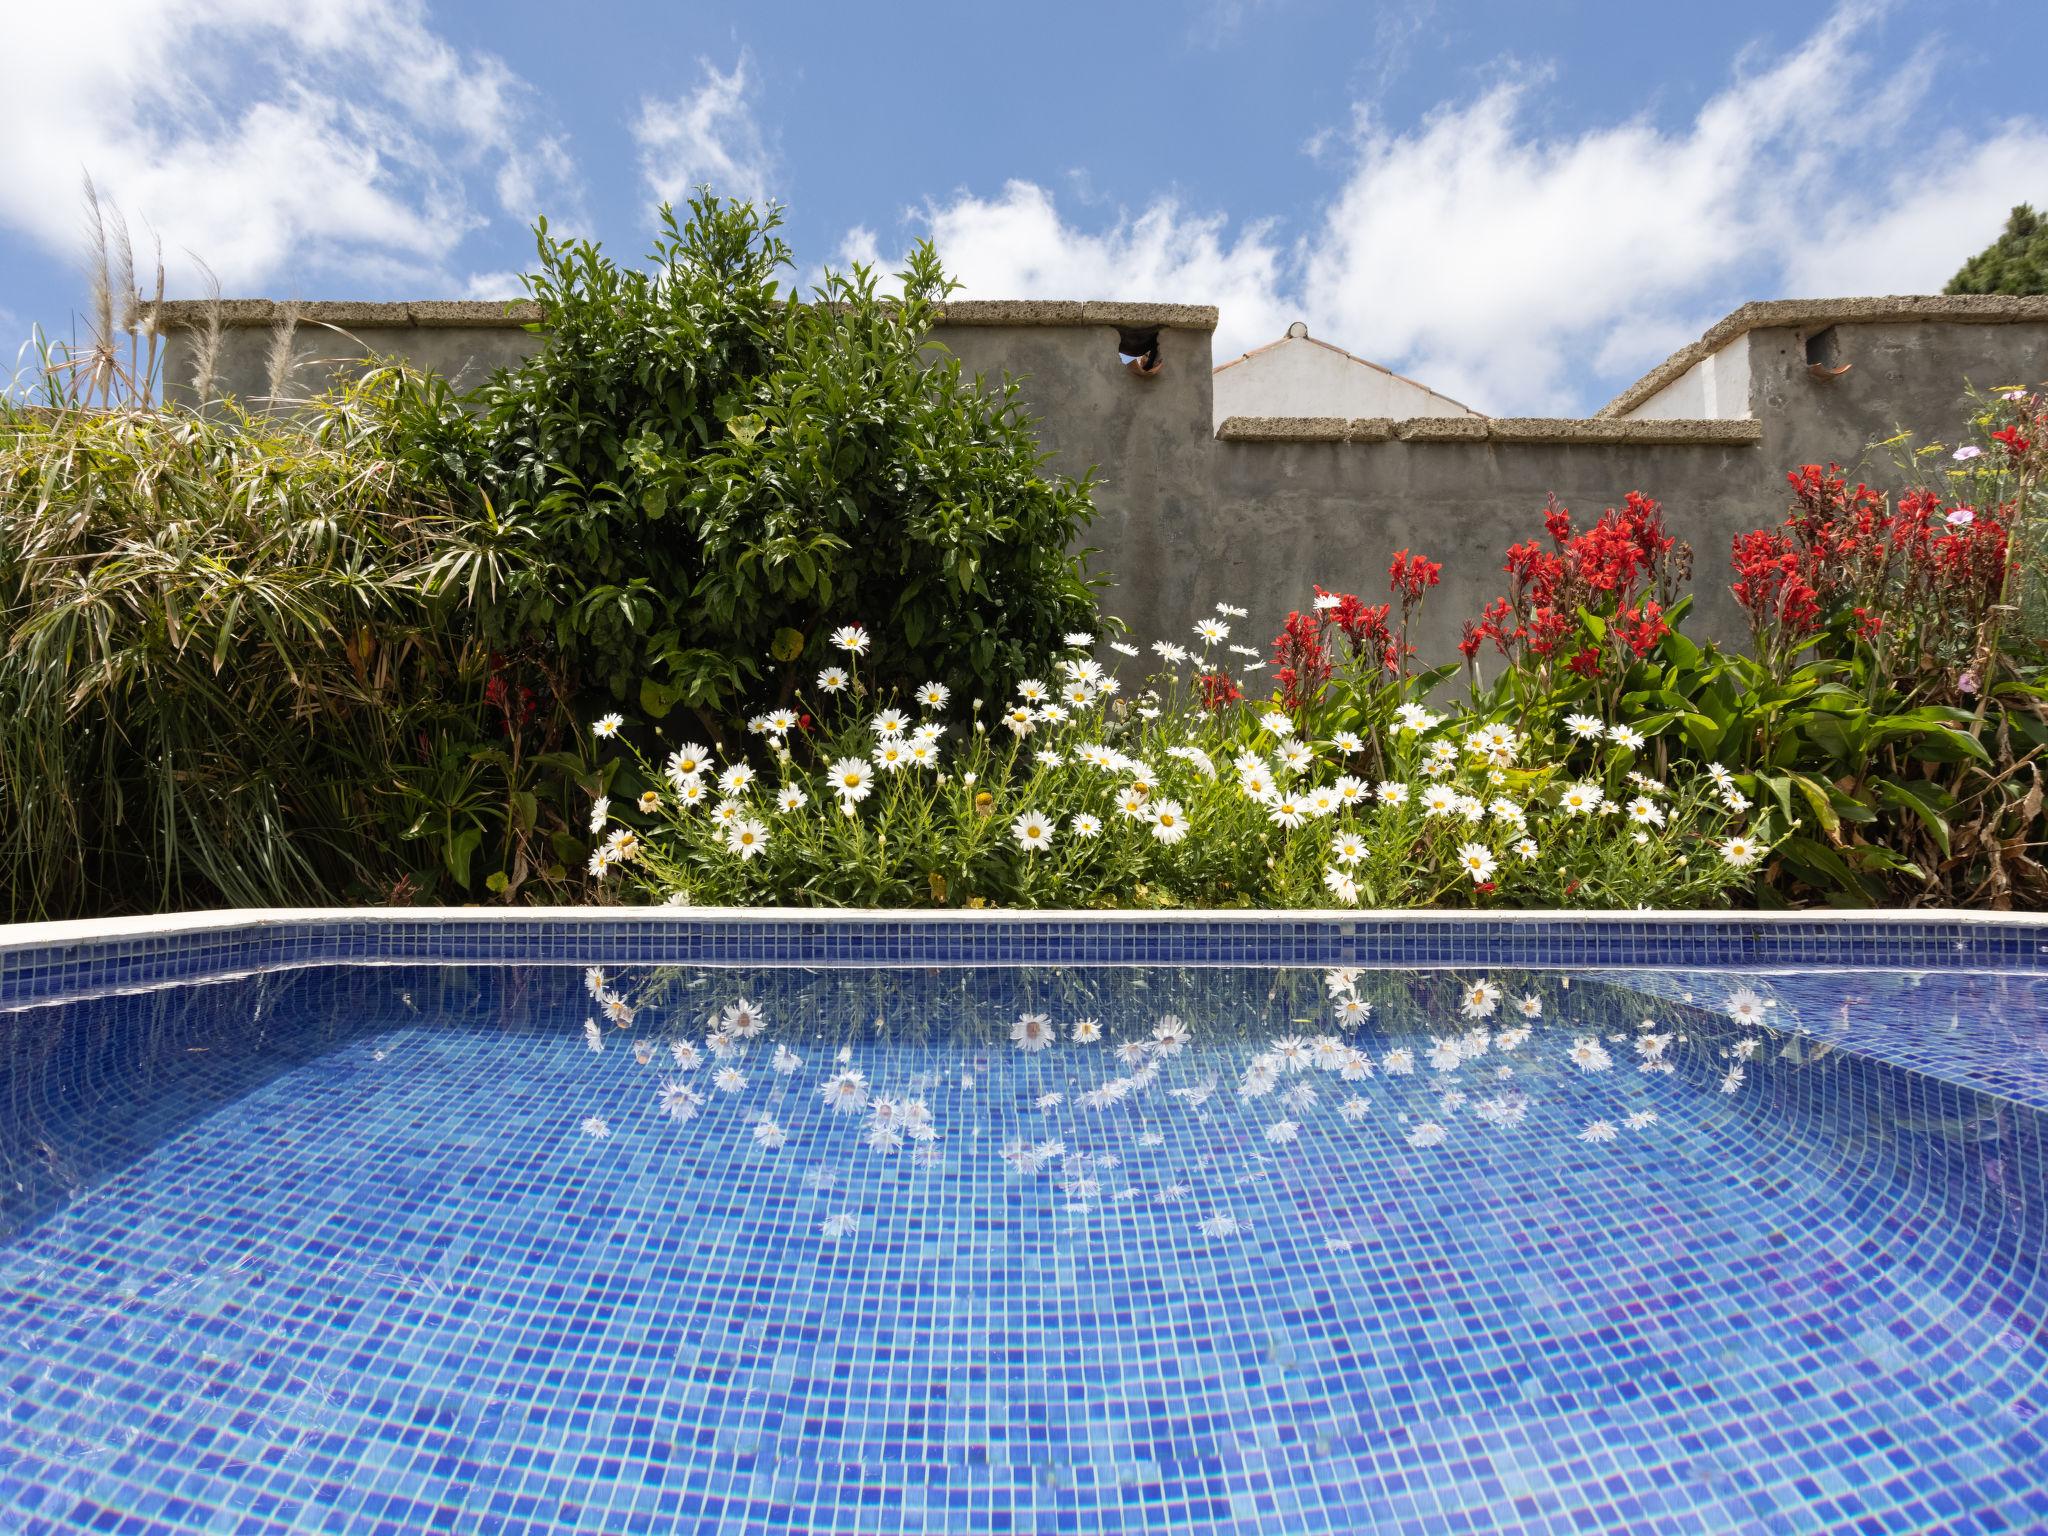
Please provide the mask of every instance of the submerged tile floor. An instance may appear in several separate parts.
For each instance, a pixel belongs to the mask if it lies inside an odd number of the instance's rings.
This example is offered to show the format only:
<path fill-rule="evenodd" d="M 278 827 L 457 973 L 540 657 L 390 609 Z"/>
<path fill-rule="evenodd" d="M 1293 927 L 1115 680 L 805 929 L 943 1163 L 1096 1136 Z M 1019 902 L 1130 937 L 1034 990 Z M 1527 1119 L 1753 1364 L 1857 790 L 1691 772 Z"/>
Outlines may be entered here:
<path fill-rule="evenodd" d="M 1489 1016 L 1462 1017 L 1460 977 L 1376 971 L 1353 984 L 1372 1017 L 1345 1029 L 1318 971 L 651 972 L 608 974 L 621 1028 L 572 968 L 334 969 L 20 1012 L 9 1022 L 0 1218 L 0 1530 L 227 1531 L 2019 1531 L 2048 1525 L 2048 1285 L 2042 1112 L 1861 1055 L 1840 1038 L 1819 1060 L 1787 1030 L 1738 1026 L 1721 1006 L 1741 978 L 1715 977 L 1693 1007 L 1584 979 L 1505 975 Z M 744 997 L 766 1018 L 737 1017 L 729 1056 L 706 1046 L 716 1014 Z"/>

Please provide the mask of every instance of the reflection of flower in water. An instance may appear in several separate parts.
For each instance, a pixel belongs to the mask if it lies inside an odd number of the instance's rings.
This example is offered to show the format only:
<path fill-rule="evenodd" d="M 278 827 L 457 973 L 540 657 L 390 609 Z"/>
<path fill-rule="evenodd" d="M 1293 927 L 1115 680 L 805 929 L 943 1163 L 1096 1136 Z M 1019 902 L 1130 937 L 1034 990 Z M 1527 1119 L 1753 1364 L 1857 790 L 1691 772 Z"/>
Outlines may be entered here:
<path fill-rule="evenodd" d="M 1745 1080 L 1745 1071 L 1742 1066 L 1737 1065 L 1730 1068 L 1724 1075 L 1720 1084 L 1720 1091 L 1725 1094 L 1733 1094 L 1741 1087 Z"/>
<path fill-rule="evenodd" d="M 1310 1066 L 1313 1058 L 1312 1048 L 1308 1042 L 1300 1037 L 1289 1035 L 1274 1041 L 1265 1056 L 1277 1063 L 1279 1067 L 1292 1072 L 1306 1071 Z"/>
<path fill-rule="evenodd" d="M 821 1085 L 820 1092 L 832 1109 L 838 1112 L 847 1113 L 857 1111 L 867 1103 L 868 1093 L 865 1075 L 856 1069 L 848 1068 L 837 1073 Z"/>
<path fill-rule="evenodd" d="M 701 1064 L 702 1054 L 697 1046 L 689 1040 L 679 1038 L 671 1043 L 670 1050 L 673 1061 L 679 1069 L 687 1071 L 694 1070 Z"/>
<path fill-rule="evenodd" d="M 721 1028 L 740 1039 L 750 1039 L 761 1033 L 766 1026 L 766 1016 L 752 1001 L 742 998 L 724 1010 L 720 1020 Z"/>
<path fill-rule="evenodd" d="M 780 1075 L 792 1075 L 802 1067 L 802 1059 L 785 1045 L 778 1043 L 771 1058 L 771 1068 Z"/>
<path fill-rule="evenodd" d="M 1213 1238 L 1236 1235 L 1241 1229 L 1241 1224 L 1236 1217 L 1227 1213 L 1219 1212 L 1213 1214 L 1202 1222 L 1199 1229 L 1202 1235 Z"/>
<path fill-rule="evenodd" d="M 785 1145 L 788 1133 L 771 1117 L 764 1116 L 754 1124 L 752 1135 L 757 1145 L 771 1149 L 778 1149 Z"/>
<path fill-rule="evenodd" d="M 1570 1059 L 1583 1071 L 1592 1072 L 1605 1071 L 1612 1066 L 1612 1057 L 1598 1041 L 1586 1036 L 1575 1037 L 1569 1053 Z"/>
<path fill-rule="evenodd" d="M 1433 1147 L 1442 1144 L 1446 1138 L 1446 1132 L 1440 1124 L 1432 1121 L 1426 1121 L 1420 1123 L 1411 1129 L 1407 1138 L 1410 1145 L 1417 1148 Z"/>
<path fill-rule="evenodd" d="M 1588 1143 L 1604 1143 L 1614 1141 L 1618 1134 L 1613 1124 L 1606 1119 L 1597 1119 L 1588 1123 L 1580 1133 L 1578 1139 Z"/>
<path fill-rule="evenodd" d="M 587 1048 L 593 1052 L 602 1052 L 604 1045 L 603 1035 L 594 1018 L 587 1018 L 582 1026 Z"/>
<path fill-rule="evenodd" d="M 1528 1098 L 1518 1092 L 1494 1096 L 1482 1101 L 1475 1107 L 1475 1113 L 1484 1122 L 1505 1128 L 1518 1127 L 1526 1117 L 1528 1109 Z"/>
<path fill-rule="evenodd" d="M 1656 1112 L 1651 1110 L 1638 1110 L 1627 1115 L 1624 1122 L 1627 1127 L 1632 1130 L 1641 1129 L 1655 1123 L 1658 1119 Z"/>
<path fill-rule="evenodd" d="M 1369 1101 L 1361 1097 L 1351 1096 L 1340 1107 L 1340 1113 L 1348 1120 L 1354 1122 L 1364 1119 L 1371 1113 L 1371 1107 Z"/>
<path fill-rule="evenodd" d="M 1075 1044 L 1085 1044 L 1097 1042 L 1102 1038 L 1102 1031 L 1098 1022 L 1091 1018 L 1085 1018 L 1078 1021 L 1072 1026 L 1071 1037 Z"/>
<path fill-rule="evenodd" d="M 1034 1102 L 1034 1107 L 1040 1111 L 1048 1111 L 1057 1107 L 1064 1102 L 1064 1094 L 1057 1091 L 1051 1091 L 1040 1095 Z"/>
<path fill-rule="evenodd" d="M 1730 1017 L 1740 1024 L 1754 1027 L 1763 1021 L 1765 1010 L 1764 1000 L 1752 989 L 1745 986 L 1736 990 L 1726 999 L 1725 1008 Z"/>
<path fill-rule="evenodd" d="M 1045 1049 L 1053 1043 L 1054 1035 L 1048 1016 L 1041 1013 L 1025 1013 L 1010 1028 L 1010 1038 L 1019 1050 L 1030 1052 L 1037 1052 Z"/>
<path fill-rule="evenodd" d="M 748 1081 L 745 1073 L 736 1067 L 729 1066 L 719 1070 L 713 1077 L 714 1085 L 723 1092 L 734 1093 L 744 1090 Z"/>
<path fill-rule="evenodd" d="M 678 1123 L 686 1122 L 694 1118 L 702 1107 L 703 1098 L 685 1083 L 678 1081 L 663 1083 L 658 1099 L 662 1112 Z"/>
<path fill-rule="evenodd" d="M 1476 1019 L 1490 1017 L 1497 1008 L 1503 996 L 1501 989 L 1489 980 L 1481 979 L 1467 987 L 1464 991 L 1460 1007 L 1465 1016 Z"/>
<path fill-rule="evenodd" d="M 1414 1068 L 1414 1052 L 1408 1048 L 1402 1047 L 1387 1052 L 1382 1059 L 1381 1068 L 1387 1075 L 1400 1076 L 1412 1075 Z"/>
<path fill-rule="evenodd" d="M 853 1233 L 858 1229 L 858 1217 L 849 1213 L 836 1213 L 825 1218 L 820 1227 L 821 1234 L 828 1239 L 837 1240 Z"/>
<path fill-rule="evenodd" d="M 1439 1074 L 1454 1071 L 1461 1065 L 1463 1058 L 1461 1044 L 1456 1040 L 1433 1036 L 1427 1056 L 1431 1068 Z"/>
<path fill-rule="evenodd" d="M 1270 1125 L 1266 1131 L 1266 1138 L 1269 1142 L 1277 1145 L 1295 1143 L 1298 1139 L 1300 1127 L 1296 1121 L 1283 1119 Z"/>
<path fill-rule="evenodd" d="M 591 1116 L 580 1121 L 580 1129 L 588 1135 L 596 1139 L 608 1139 L 611 1134 L 609 1124 L 603 1117 Z"/>

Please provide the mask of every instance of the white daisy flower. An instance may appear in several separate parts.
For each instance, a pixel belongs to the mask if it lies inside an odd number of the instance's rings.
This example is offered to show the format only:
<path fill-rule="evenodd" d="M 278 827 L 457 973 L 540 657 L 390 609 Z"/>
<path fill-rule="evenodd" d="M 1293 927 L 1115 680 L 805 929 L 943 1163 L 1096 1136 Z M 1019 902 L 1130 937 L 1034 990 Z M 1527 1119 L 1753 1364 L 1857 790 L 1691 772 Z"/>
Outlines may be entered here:
<path fill-rule="evenodd" d="M 599 738 L 609 738 L 617 734 L 623 724 L 623 716 L 617 713 L 607 713 L 594 722 L 591 728 L 593 735 Z"/>
<path fill-rule="evenodd" d="M 1446 1133 L 1442 1125 L 1433 1121 L 1423 1121 L 1411 1128 L 1407 1137 L 1409 1145 L 1416 1148 L 1427 1148 L 1441 1145 L 1446 1140 Z"/>
<path fill-rule="evenodd" d="M 1152 807 L 1146 819 L 1150 822 L 1153 838 L 1164 844 L 1176 844 L 1186 836 L 1188 824 L 1185 813 L 1177 800 L 1165 800 Z"/>
<path fill-rule="evenodd" d="M 1605 1143 L 1615 1141 L 1618 1133 L 1612 1122 L 1604 1119 L 1597 1119 L 1588 1123 L 1578 1135 L 1578 1139 L 1587 1143 Z"/>
<path fill-rule="evenodd" d="M 1496 869 L 1496 856 L 1482 844 L 1469 842 L 1460 846 L 1457 857 L 1460 866 L 1476 884 L 1488 881 Z"/>
<path fill-rule="evenodd" d="M 746 763 L 735 763 L 724 770 L 718 777 L 718 785 L 721 793 L 727 796 L 738 796 L 751 785 L 755 778 L 755 771 Z"/>
<path fill-rule="evenodd" d="M 848 624 L 835 629 L 830 636 L 830 644 L 855 656 L 866 653 L 870 644 L 869 634 L 860 624 Z"/>
<path fill-rule="evenodd" d="M 842 801 L 850 803 L 864 800 L 870 794 L 874 771 L 866 761 L 855 758 L 843 758 L 833 764 L 827 775 L 834 790 Z"/>
<path fill-rule="evenodd" d="M 1044 851 L 1050 848 L 1052 840 L 1052 828 L 1049 820 L 1034 813 L 1027 812 L 1014 820 L 1011 833 L 1021 848 L 1028 852 Z"/>

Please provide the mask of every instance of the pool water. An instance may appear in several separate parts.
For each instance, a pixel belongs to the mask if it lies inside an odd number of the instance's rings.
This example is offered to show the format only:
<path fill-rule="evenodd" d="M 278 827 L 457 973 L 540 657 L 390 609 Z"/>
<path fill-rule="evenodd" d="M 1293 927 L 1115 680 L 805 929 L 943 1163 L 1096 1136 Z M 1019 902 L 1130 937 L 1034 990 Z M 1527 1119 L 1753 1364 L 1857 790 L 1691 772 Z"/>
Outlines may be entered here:
<path fill-rule="evenodd" d="M 836 970 L 314 967 L 0 1014 L 0 1531 L 187 1532 L 2012 1531 L 2048 1529 L 2048 1167 L 2048 982 L 2036 976 L 1781 976 L 1184 969 Z"/>

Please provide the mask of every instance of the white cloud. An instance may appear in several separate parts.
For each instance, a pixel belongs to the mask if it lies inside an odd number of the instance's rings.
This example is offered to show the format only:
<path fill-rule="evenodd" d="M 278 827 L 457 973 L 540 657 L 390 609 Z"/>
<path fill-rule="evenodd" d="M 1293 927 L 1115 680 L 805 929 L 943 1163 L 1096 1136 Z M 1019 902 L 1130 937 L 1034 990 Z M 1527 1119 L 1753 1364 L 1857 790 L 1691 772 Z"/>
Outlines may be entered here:
<path fill-rule="evenodd" d="M 1960 262 L 1992 237 L 2012 203 L 2048 200 L 2048 126 L 2020 118 L 1973 137 L 1926 138 L 1936 72 L 1925 47 L 1886 78 L 1858 48 L 1876 13 L 1864 4 L 1843 4 L 1803 43 L 1758 68 L 1745 61 L 1689 121 L 1666 128 L 1645 115 L 1564 134 L 1543 129 L 1531 108 L 1547 81 L 1526 70 L 1396 132 L 1363 111 L 1347 136 L 1321 136 L 1318 156 L 1341 180 L 1302 234 L 1284 244 L 1272 224 L 1252 224 L 1230 241 L 1223 220 L 1164 198 L 1098 232 L 1064 221 L 1046 190 L 1014 181 L 994 200 L 963 194 L 917 211 L 911 221 L 937 240 L 942 258 L 978 297 L 1136 297 L 1219 304 L 1218 357 L 1278 336 L 1289 318 L 1307 318 L 1313 332 L 1489 411 L 1584 411 L 1736 303 L 1749 298 L 1937 290 Z"/>
<path fill-rule="evenodd" d="M 0 218 L 55 251 L 76 249 L 80 175 L 87 173 L 138 228 L 155 230 L 173 260 L 187 248 L 211 264 L 229 291 L 297 286 L 302 278 L 339 271 L 360 287 L 367 266 L 412 282 L 439 283 L 464 238 L 490 218 L 492 204 L 523 220 L 544 191 L 574 206 L 574 170 L 561 143 L 531 128 L 532 95 L 499 59 L 453 48 L 428 26 L 420 0 L 299 0 L 285 7 L 253 0 L 166 0 L 148 5 L 82 0 L 71 4 L 0 6 L 0 55 L 19 62 L 10 77 L 10 114 L 36 132 L 0 135 Z M 482 178 L 496 195 L 472 193 L 471 179 Z"/>
<path fill-rule="evenodd" d="M 963 280 L 962 298 L 1043 297 L 1094 300 L 1171 298 L 1219 305 L 1223 316 L 1217 344 L 1219 353 L 1273 339 L 1295 316 L 1280 291 L 1285 256 L 1265 224 L 1252 225 L 1229 240 L 1225 217 L 1187 213 L 1172 199 L 1159 200 L 1135 216 L 1121 213 L 1108 229 L 1087 233 L 1062 221 L 1051 193 L 1029 182 L 1011 181 L 994 200 L 962 195 L 947 204 L 929 204 L 913 218 L 934 241 L 947 270 Z M 896 264 L 879 256 L 872 231 L 854 230 L 841 250 L 843 259 Z"/>
<path fill-rule="evenodd" d="M 776 169 L 775 156 L 766 144 L 754 114 L 748 56 L 743 52 L 730 73 L 722 73 L 708 60 L 699 60 L 704 78 L 696 88 L 669 99 L 644 98 L 633 129 L 645 183 L 658 200 L 679 204 L 706 182 L 721 196 L 764 201 Z"/>

